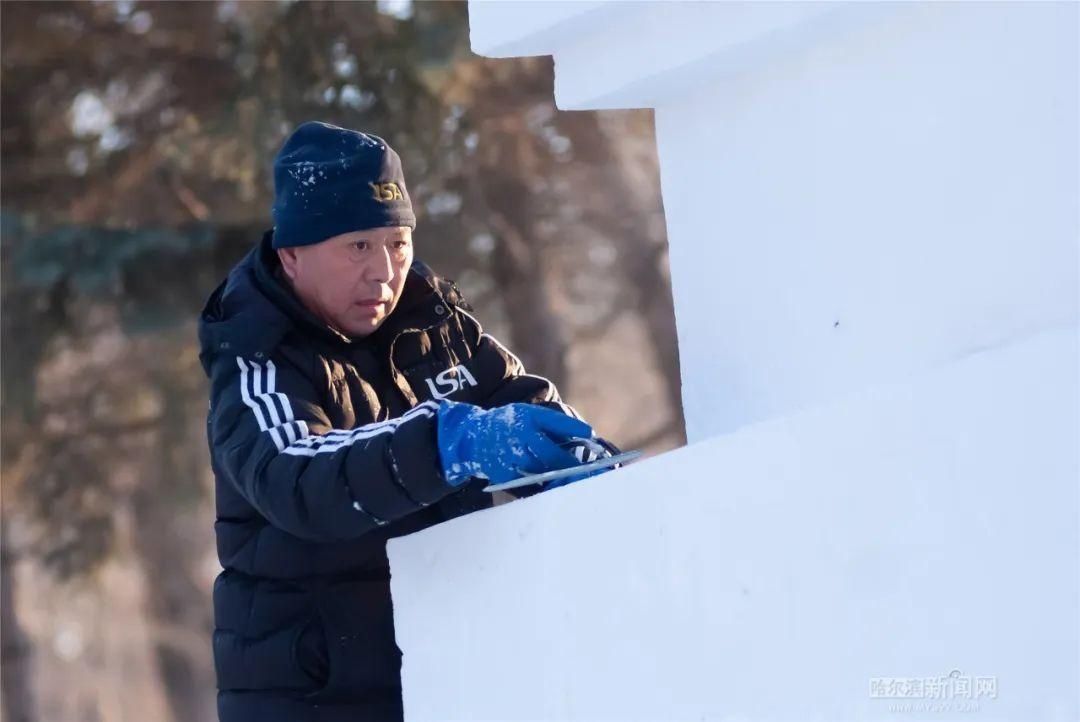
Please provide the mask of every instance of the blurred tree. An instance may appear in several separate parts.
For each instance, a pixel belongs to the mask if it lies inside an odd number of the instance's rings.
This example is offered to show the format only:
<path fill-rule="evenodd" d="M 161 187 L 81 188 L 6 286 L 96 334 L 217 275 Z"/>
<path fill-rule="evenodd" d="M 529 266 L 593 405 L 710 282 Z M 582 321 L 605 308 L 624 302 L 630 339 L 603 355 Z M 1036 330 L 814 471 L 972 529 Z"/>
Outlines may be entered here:
<path fill-rule="evenodd" d="M 269 224 L 272 158 L 287 133 L 300 121 L 318 119 L 385 135 L 402 154 L 419 220 L 418 253 L 445 275 L 459 277 L 488 322 L 504 329 L 530 369 L 568 384 L 568 349 L 577 341 L 605 336 L 615 320 L 631 312 L 646 319 L 657 365 L 667 379 L 671 416 L 661 416 L 628 445 L 681 434 L 677 359 L 650 115 L 639 110 L 616 114 L 557 113 L 553 104 L 551 59 L 493 61 L 469 55 L 465 3 L 416 3 L 395 8 L 366 2 L 0 2 L 0 147 L 3 376 L 2 383 L 4 511 L 27 521 L 26 551 L 61 578 L 90 574 L 121 547 L 132 549 L 148 581 L 146 607 L 174 720 L 212 717 L 206 557 L 212 550 L 209 479 L 202 428 L 206 396 L 193 332 L 195 316 L 212 288 Z M 5 633 L 19 624 L 5 604 Z"/>

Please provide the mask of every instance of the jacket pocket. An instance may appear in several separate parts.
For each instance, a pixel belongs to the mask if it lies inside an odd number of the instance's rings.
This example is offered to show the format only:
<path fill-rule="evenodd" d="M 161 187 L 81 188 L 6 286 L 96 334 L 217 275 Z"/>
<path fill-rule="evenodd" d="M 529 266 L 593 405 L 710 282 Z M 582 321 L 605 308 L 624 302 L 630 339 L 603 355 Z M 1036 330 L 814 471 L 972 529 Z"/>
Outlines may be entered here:
<path fill-rule="evenodd" d="M 296 639 L 293 649 L 293 654 L 296 665 L 303 676 L 310 680 L 312 692 L 325 687 L 328 681 L 328 669 L 329 663 L 325 633 L 321 619 L 314 617 L 302 628 Z"/>
<path fill-rule="evenodd" d="M 214 658 L 219 689 L 225 691 L 288 691 L 305 692 L 313 689 L 314 685 L 310 677 L 302 672 L 295 662 L 294 650 L 302 629 L 300 625 L 291 625 L 265 636 L 257 638 L 247 638 L 228 630 L 215 630 L 213 638 Z"/>
<path fill-rule="evenodd" d="M 338 583 L 322 590 L 318 603 L 321 638 L 309 630 L 301 637 L 299 667 L 318 671 L 320 654 L 325 653 L 325 684 L 305 697 L 310 700 L 329 703 L 352 702 L 385 696 L 389 692 L 399 695 L 402 654 L 395 641 L 389 580 Z M 312 642 L 323 645 L 305 653 L 301 647 Z"/>

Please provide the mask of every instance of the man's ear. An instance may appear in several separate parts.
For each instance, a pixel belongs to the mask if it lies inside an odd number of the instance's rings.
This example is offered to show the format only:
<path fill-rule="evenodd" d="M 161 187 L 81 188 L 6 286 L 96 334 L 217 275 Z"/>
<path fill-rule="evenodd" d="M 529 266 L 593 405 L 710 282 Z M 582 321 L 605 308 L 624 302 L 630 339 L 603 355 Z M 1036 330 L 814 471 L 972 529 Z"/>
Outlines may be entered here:
<path fill-rule="evenodd" d="M 283 269 L 286 275 L 290 280 L 294 280 L 298 272 L 297 266 L 298 262 L 298 258 L 297 249 L 293 247 L 277 248 L 277 253 Z"/>

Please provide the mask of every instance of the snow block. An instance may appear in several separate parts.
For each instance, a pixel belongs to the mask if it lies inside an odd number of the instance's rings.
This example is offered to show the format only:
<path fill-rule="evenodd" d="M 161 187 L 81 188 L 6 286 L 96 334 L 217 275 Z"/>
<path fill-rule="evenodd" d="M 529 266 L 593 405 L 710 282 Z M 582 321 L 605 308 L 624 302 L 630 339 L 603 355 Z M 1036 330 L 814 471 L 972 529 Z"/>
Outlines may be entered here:
<path fill-rule="evenodd" d="M 934 719 L 1067 720 L 1077 719 L 1078 580 L 1078 329 L 1067 327 L 967 357 L 900 384 L 877 387 L 802 413 L 758 424 L 584 482 L 457 520 L 389 543 L 397 634 L 404 653 L 404 701 L 407 720 L 783 720 L 898 719 L 921 703 Z"/>

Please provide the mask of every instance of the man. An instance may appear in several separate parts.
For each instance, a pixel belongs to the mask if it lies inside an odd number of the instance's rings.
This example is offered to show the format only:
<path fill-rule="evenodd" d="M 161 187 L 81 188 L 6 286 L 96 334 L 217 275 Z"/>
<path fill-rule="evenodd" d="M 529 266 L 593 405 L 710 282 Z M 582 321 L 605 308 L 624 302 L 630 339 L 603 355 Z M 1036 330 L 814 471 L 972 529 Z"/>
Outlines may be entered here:
<path fill-rule="evenodd" d="M 575 465 L 578 460 L 559 444 L 593 435 L 546 379 L 526 374 L 519 360 L 479 327 L 456 288 L 413 259 L 414 216 L 397 155 L 382 138 L 311 121 L 300 126 L 286 141 L 275 162 L 274 226 L 210 297 L 200 320 L 201 359 L 211 382 L 208 436 L 216 484 L 218 554 L 224 570 L 213 587 L 216 625 L 213 642 L 222 722 L 400 720 L 400 652 L 395 642 L 385 541 L 492 504 L 484 484 Z"/>

